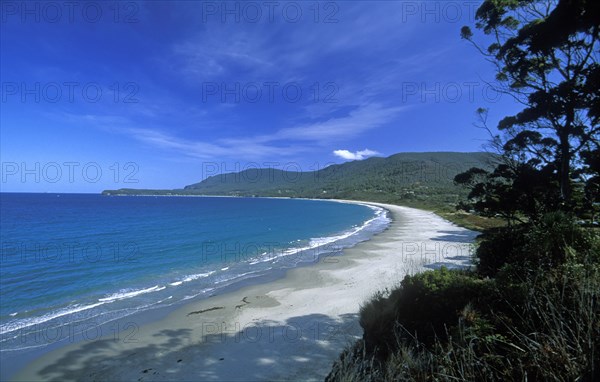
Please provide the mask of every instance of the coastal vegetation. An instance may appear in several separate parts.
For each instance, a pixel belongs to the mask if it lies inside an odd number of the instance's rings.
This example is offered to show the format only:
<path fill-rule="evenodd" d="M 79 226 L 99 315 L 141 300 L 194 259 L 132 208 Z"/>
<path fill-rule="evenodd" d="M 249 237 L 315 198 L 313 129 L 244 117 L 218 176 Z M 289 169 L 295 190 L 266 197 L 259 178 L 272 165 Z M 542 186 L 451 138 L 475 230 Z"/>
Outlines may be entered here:
<path fill-rule="evenodd" d="M 456 175 L 474 166 L 492 170 L 497 156 L 486 153 L 431 152 L 433 153 L 399 153 L 386 158 L 376 157 L 339 164 L 331 164 L 314 171 L 291 171 L 300 167 L 289 165 L 289 169 L 249 167 L 241 171 L 216 173 L 197 183 L 176 190 L 144 190 L 134 189 L 106 190 L 103 194 L 143 194 L 210 195 L 250 197 L 254 196 L 275 197 L 345 199 L 368 200 L 395 203 L 420 203 L 435 206 L 444 204 L 455 205 L 459 197 L 466 196 L 466 190 L 454 184 L 453 180 Z"/>
<path fill-rule="evenodd" d="M 470 27 L 463 27 L 461 37 L 472 43 L 496 67 L 499 90 L 513 97 L 525 107 L 518 114 L 504 118 L 497 127 L 502 135 L 492 135 L 491 144 L 498 150 L 498 164 L 492 169 L 474 167 L 456 176 L 455 182 L 469 190 L 467 197 L 457 205 L 458 209 L 474 210 L 478 215 L 500 217 L 506 225 L 486 229 L 479 238 L 473 268 L 468 271 L 441 269 L 405 277 L 398 288 L 377 294 L 363 305 L 359 315 L 364 337 L 346 349 L 332 368 L 328 381 L 368 381 L 413 380 L 421 381 L 492 380 L 594 381 L 600 379 L 600 235 L 595 224 L 600 200 L 600 125 L 600 69 L 598 53 L 600 46 L 600 8 L 597 2 L 581 0 L 537 1 L 485 0 L 477 11 L 476 25 L 491 42 L 486 48 L 476 43 Z M 480 109 L 481 126 L 487 128 L 487 110 Z"/>

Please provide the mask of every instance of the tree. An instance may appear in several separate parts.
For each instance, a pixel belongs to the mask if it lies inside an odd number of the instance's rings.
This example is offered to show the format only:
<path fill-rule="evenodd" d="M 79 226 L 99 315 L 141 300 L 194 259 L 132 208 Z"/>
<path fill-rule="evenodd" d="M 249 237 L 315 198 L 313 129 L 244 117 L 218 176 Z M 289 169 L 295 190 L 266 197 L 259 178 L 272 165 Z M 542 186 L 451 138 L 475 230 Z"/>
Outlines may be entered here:
<path fill-rule="evenodd" d="M 582 152 L 581 156 L 585 166 L 581 171 L 582 178 L 584 179 L 584 200 L 583 205 L 584 209 L 590 213 L 590 221 L 594 223 L 596 214 L 600 206 L 600 149 L 585 151 Z"/>
<path fill-rule="evenodd" d="M 509 226 L 514 222 L 523 222 L 522 218 L 525 217 L 530 220 L 538 220 L 546 213 L 558 209 L 560 205 L 560 200 L 558 196 L 558 186 L 549 168 L 539 169 L 535 168 L 528 163 L 508 163 L 500 163 L 492 172 L 474 168 L 458 175 L 454 178 L 455 184 L 467 186 L 471 189 L 468 197 L 472 203 L 468 204 L 463 203 L 458 206 L 463 209 L 472 208 L 485 216 L 491 217 L 495 216 L 504 218 Z"/>
<path fill-rule="evenodd" d="M 506 117 L 499 122 L 498 129 L 505 134 L 503 149 L 506 156 L 514 156 L 531 167 L 546 172 L 550 171 L 557 181 L 562 202 L 568 207 L 572 200 L 572 180 L 576 166 L 588 166 L 580 154 L 587 152 L 592 152 L 600 147 L 600 67 L 599 63 L 600 47 L 600 0 L 485 0 L 476 12 L 476 27 L 492 40 L 486 49 L 474 41 L 471 29 L 467 25 L 461 29 L 461 37 L 473 43 L 477 48 L 496 68 L 497 89 L 503 93 L 511 96 L 525 107 L 518 114 Z"/>

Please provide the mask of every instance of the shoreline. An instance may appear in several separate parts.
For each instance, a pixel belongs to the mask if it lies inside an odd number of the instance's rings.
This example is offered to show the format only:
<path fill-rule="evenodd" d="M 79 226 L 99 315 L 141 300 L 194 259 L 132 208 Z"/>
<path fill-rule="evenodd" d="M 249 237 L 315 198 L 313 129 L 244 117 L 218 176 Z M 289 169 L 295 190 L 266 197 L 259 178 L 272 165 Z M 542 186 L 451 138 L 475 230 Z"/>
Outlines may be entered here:
<path fill-rule="evenodd" d="M 478 233 L 458 227 L 430 212 L 380 203 L 345 200 L 330 200 L 385 208 L 392 221 L 386 230 L 344 251 L 343 256 L 325 257 L 315 263 L 288 270 L 283 278 L 261 284 L 252 285 L 199 301 L 190 301 L 157 321 L 136 326 L 135 322 L 118 337 L 107 336 L 93 341 L 83 341 L 53 350 L 30 363 L 13 376 L 12 380 L 88 380 L 97 379 L 122 380 L 126 379 L 149 380 L 181 379 L 194 380 L 279 380 L 286 379 L 321 380 L 329 373 L 331 366 L 345 346 L 361 336 L 363 331 L 358 324 L 358 312 L 361 304 L 378 291 L 391 287 L 401 281 L 405 274 L 441 266 L 466 266 L 470 259 L 469 244 Z"/>

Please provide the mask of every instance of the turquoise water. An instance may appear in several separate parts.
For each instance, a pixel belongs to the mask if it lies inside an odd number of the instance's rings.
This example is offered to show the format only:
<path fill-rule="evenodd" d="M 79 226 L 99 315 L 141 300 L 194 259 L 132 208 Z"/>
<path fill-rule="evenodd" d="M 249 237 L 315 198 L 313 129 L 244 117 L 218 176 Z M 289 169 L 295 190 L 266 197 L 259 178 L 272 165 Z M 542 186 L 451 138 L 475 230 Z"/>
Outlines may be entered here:
<path fill-rule="evenodd" d="M 142 311 L 173 305 L 192 298 L 204 298 L 242 282 L 301 264 L 318 261 L 319 257 L 339 255 L 342 248 L 354 245 L 383 230 L 389 222 L 383 210 L 360 205 L 333 202 L 290 199 L 192 197 L 115 197 L 86 194 L 14 194 L 2 193 L 0 197 L 1 256 L 0 261 L 0 353 L 46 346 L 46 342 L 31 340 L 36 334 L 76 323 L 82 327 L 91 324 L 97 325 Z"/>

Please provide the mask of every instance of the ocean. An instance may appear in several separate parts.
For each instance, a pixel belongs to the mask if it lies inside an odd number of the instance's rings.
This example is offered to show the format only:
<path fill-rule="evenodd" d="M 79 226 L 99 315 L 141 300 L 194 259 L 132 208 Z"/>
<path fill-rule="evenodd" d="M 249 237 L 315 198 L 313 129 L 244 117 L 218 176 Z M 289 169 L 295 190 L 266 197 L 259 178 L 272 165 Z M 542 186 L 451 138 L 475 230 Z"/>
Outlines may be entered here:
<path fill-rule="evenodd" d="M 370 206 L 335 202 L 294 199 L 198 197 L 109 196 L 90 194 L 34 194 L 0 193 L 0 356 L 39 349 L 61 340 L 64 335 L 114 321 L 133 314 L 179 305 L 190 299 L 201 299 L 271 275 L 283 276 L 285 269 L 318 261 L 325 256 L 339 256 L 343 248 L 350 247 L 384 230 L 389 223 L 385 210 Z"/>

